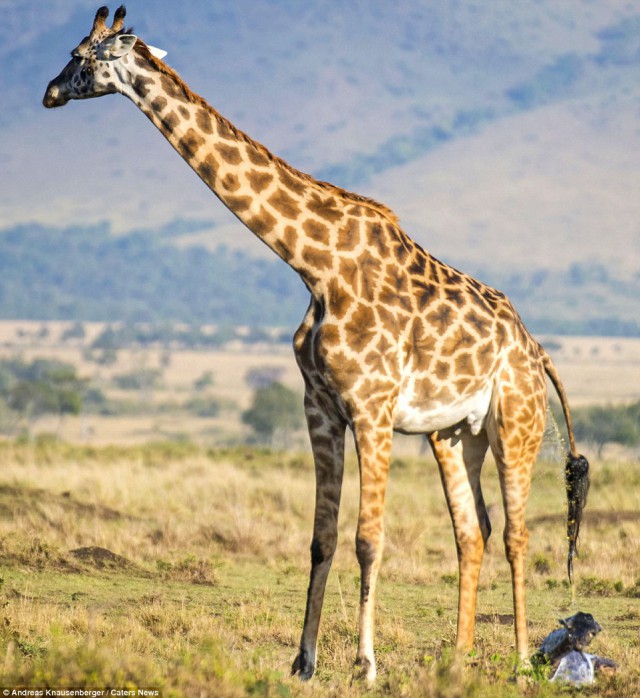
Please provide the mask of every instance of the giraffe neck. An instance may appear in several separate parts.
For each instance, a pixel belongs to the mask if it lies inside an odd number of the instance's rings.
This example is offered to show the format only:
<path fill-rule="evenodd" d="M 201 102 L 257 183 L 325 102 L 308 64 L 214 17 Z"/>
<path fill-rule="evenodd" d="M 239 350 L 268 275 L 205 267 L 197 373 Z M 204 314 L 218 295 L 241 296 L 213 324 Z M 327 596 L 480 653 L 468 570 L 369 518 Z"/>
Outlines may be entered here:
<path fill-rule="evenodd" d="M 145 45 L 139 42 L 122 64 L 120 91 L 137 105 L 157 127 L 176 150 L 220 200 L 258 237 L 300 274 L 312 293 L 325 279 L 328 265 L 317 265 L 314 255 L 302 254 L 311 247 L 326 256 L 331 237 L 325 230 L 343 217 L 347 206 L 369 201 L 353 194 L 351 200 L 341 201 L 340 197 L 327 194 L 343 191 L 320 182 L 295 170 L 237 129 L 203 99 L 192 92 L 174 71 L 151 55 Z"/>

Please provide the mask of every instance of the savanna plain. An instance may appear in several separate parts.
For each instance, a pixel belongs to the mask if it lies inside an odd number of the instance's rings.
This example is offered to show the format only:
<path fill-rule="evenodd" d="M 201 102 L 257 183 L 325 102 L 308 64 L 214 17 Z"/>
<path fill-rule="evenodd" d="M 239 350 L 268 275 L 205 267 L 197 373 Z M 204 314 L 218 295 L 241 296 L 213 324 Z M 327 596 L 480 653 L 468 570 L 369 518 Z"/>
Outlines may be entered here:
<path fill-rule="evenodd" d="M 328 583 L 321 627 L 316 676 L 306 685 L 288 674 L 296 652 L 304 613 L 314 501 L 314 473 L 308 446 L 294 439 L 290 450 L 241 445 L 222 436 L 237 429 L 227 411 L 213 421 L 163 415 L 148 423 L 105 417 L 92 416 L 89 430 L 79 416 L 52 425 L 47 435 L 0 441 L 0 687 L 159 688 L 165 696 L 326 696 L 361 695 L 420 696 L 556 696 L 568 690 L 547 682 L 543 671 L 514 670 L 511 583 L 501 538 L 503 519 L 499 488 L 492 462 L 486 463 L 482 481 L 494 531 L 484 561 L 478 602 L 475 650 L 462 662 L 453 662 L 457 593 L 457 565 L 453 535 L 435 463 L 415 440 L 399 439 L 393 458 L 386 505 L 386 549 L 378 590 L 376 644 L 379 678 L 373 687 L 350 683 L 357 642 L 359 575 L 354 549 L 359 474 L 351 448 L 347 457 L 337 551 Z M 592 613 L 605 630 L 591 643 L 590 651 L 616 661 L 620 668 L 580 691 L 582 695 L 632 697 L 640 694 L 640 475 L 636 451 L 605 447 L 599 460 L 591 455 L 592 486 L 584 521 L 573 592 L 566 580 L 565 496 L 561 450 L 552 427 L 534 473 L 527 519 L 531 535 L 527 567 L 528 608 L 531 651 L 564 618 L 580 610 Z M 617 340 L 563 340 L 554 357 L 577 403 L 627 400 L 638 369 L 637 346 Z M 215 374 L 212 389 L 231 401 L 237 379 L 238 403 L 247 403 L 238 378 L 254 362 L 283 363 L 283 380 L 295 386 L 295 371 L 281 354 L 266 357 L 243 353 L 202 356 L 173 354 L 162 389 L 180 395 L 180 374 L 191 383 L 206 363 Z M 70 348 L 63 348 L 64 357 L 84 371 L 91 370 Z M 20 348 L 22 357 L 39 355 L 35 345 Z M 180 438 L 168 438 L 170 426 Z"/>

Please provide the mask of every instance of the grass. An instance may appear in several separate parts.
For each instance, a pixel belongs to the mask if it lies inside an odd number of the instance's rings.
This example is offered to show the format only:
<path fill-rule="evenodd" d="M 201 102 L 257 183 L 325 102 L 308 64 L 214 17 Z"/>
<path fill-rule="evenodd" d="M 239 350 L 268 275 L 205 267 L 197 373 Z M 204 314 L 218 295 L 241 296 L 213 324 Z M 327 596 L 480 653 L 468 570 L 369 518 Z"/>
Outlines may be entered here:
<path fill-rule="evenodd" d="M 457 564 L 450 525 L 435 466 L 430 459 L 395 457 L 386 505 L 387 544 L 379 588 L 376 639 L 379 678 L 374 688 L 350 684 L 357 640 L 358 570 L 353 549 L 357 508 L 357 470 L 353 461 L 347 463 L 340 526 L 340 542 L 328 584 L 320 637 L 317 675 L 306 685 L 289 676 L 301 629 L 308 576 L 313 494 L 313 470 L 309 456 L 247 449 L 216 451 L 186 444 L 91 448 L 37 441 L 31 444 L 0 443 L 0 686 L 157 687 L 167 696 L 340 696 L 345 695 L 442 696 L 552 696 L 564 694 L 556 685 L 525 678 L 513 682 L 513 638 L 510 579 L 501 541 L 502 518 L 499 491 L 491 464 L 485 468 L 485 493 L 496 532 L 487 552 L 481 579 L 475 649 L 463 668 L 453 662 L 457 589 Z M 565 580 L 564 495 L 560 463 L 540 463 L 536 471 L 528 514 L 531 536 L 527 578 L 531 649 L 564 617 L 579 609 L 593 613 L 605 630 L 592 644 L 592 651 L 618 661 L 620 671 L 583 690 L 583 695 L 634 696 L 640 692 L 640 572 L 640 513 L 637 508 L 638 470 L 628 461 L 593 463 L 593 481 L 578 564 L 575 604 Z"/>

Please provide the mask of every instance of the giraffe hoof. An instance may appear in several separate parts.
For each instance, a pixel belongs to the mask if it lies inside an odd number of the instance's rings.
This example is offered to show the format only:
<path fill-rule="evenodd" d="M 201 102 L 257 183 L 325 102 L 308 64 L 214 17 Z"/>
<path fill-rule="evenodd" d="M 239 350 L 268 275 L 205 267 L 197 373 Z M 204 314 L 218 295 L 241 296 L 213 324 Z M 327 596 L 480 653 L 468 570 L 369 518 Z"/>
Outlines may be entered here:
<path fill-rule="evenodd" d="M 352 679 L 352 683 L 360 683 L 364 681 L 370 684 L 374 682 L 376 678 L 376 670 L 375 663 L 365 657 L 357 657 L 355 664 Z"/>
<path fill-rule="evenodd" d="M 293 675 L 298 674 L 300 680 L 305 681 L 309 680 L 313 676 L 315 668 L 314 663 L 309 661 L 306 650 L 301 650 L 293 663 L 291 673 Z"/>

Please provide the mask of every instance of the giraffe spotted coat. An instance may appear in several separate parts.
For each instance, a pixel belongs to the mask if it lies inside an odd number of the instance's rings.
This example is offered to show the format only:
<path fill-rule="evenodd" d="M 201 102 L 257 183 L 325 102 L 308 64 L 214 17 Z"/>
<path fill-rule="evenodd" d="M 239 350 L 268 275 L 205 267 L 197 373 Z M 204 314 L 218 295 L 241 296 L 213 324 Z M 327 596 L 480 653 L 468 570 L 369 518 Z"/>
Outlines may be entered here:
<path fill-rule="evenodd" d="M 303 174 L 245 135 L 190 89 L 144 42 L 123 29 L 124 7 L 120 7 L 110 28 L 106 23 L 108 8 L 99 8 L 91 33 L 72 52 L 72 60 L 49 84 L 43 102 L 46 107 L 64 106 L 69 100 L 123 93 L 146 115 L 208 187 L 240 221 L 298 273 L 310 292 L 310 306 L 294 338 L 294 352 L 305 382 L 305 408 L 316 469 L 316 501 L 307 605 L 299 651 L 292 668 L 304 679 L 314 674 L 318 630 L 326 580 L 336 546 L 346 427 L 354 433 L 360 472 L 360 503 L 355 551 L 361 568 L 360 630 L 355 672 L 373 681 L 376 674 L 373 641 L 375 588 L 383 547 L 383 513 L 393 431 L 425 434 L 436 457 L 454 529 L 460 569 L 457 648 L 467 650 L 472 646 L 479 570 L 491 526 L 480 487 L 480 470 L 489 447 L 496 461 L 505 507 L 504 542 L 512 571 L 517 649 L 521 657 L 527 656 L 527 632 L 524 597 L 524 560 L 528 535 L 524 520 L 532 468 L 544 428 L 546 396 L 545 372 L 559 392 L 569 426 L 572 455 L 575 451 L 566 399 L 559 378 L 546 352 L 529 334 L 506 296 L 435 259 L 402 230 L 395 215 L 384 205 Z"/>

